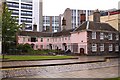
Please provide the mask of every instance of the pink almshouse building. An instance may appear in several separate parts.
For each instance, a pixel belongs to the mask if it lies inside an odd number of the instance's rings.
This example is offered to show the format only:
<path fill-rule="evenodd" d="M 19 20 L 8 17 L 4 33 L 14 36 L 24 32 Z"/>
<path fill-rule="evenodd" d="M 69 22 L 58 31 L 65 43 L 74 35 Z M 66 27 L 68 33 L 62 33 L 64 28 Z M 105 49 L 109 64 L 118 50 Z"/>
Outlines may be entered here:
<path fill-rule="evenodd" d="M 119 44 L 118 46 L 119 40 L 119 34 L 117 30 L 116 30 L 110 25 L 106 23 L 101 23 L 99 19 L 100 19 L 99 12 L 95 12 L 94 15 L 94 21 L 89 21 L 89 20 L 82 23 L 82 25 L 74 29 L 68 30 L 63 30 L 59 32 L 51 33 L 46 32 L 28 31 L 22 31 L 18 33 L 18 43 L 21 44 L 27 44 L 25 43 L 31 44 L 32 48 L 36 49 L 34 50 L 41 49 L 57 49 L 66 50 L 70 49 L 72 51 L 70 52 L 81 54 L 93 55 L 100 54 L 107 54 L 118 53 L 119 51 Z"/>

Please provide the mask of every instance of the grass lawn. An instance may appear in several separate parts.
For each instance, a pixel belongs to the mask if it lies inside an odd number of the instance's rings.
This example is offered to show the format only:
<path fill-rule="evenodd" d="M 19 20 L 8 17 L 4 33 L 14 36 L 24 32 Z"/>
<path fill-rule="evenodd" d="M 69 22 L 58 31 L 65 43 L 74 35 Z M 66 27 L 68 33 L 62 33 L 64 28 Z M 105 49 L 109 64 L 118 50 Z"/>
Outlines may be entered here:
<path fill-rule="evenodd" d="M 45 56 L 33 55 L 35 56 L 31 55 L 30 56 L 26 55 L 19 55 L 21 56 L 15 55 L 5 55 L 5 58 L 9 60 L 39 60 L 52 59 L 63 59 L 74 58 L 74 56 Z M 2 58 L 1 56 L 0 58 Z"/>

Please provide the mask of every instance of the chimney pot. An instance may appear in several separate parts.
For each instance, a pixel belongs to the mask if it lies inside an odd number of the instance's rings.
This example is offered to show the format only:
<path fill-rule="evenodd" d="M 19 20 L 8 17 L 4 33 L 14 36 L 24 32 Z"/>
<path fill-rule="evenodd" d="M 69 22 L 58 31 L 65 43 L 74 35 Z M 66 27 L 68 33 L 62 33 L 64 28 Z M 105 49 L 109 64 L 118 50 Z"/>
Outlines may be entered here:
<path fill-rule="evenodd" d="M 96 22 L 100 22 L 100 13 L 98 9 L 94 11 L 96 12 L 93 13 L 93 21 Z"/>

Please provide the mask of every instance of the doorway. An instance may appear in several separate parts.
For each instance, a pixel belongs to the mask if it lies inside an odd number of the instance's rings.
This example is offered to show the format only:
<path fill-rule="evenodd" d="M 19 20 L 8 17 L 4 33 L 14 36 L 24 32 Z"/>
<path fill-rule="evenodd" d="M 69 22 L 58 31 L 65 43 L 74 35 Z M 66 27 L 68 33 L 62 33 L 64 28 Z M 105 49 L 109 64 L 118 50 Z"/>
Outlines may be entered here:
<path fill-rule="evenodd" d="M 80 48 L 80 54 L 83 55 L 84 53 L 84 48 Z"/>

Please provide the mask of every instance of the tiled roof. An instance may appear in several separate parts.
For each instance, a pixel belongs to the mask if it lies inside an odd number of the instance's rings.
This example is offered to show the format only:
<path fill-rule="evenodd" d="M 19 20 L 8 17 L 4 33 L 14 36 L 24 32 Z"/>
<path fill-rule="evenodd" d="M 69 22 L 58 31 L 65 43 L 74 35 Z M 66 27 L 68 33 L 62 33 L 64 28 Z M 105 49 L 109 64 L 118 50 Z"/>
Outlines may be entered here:
<path fill-rule="evenodd" d="M 71 32 L 75 29 L 71 29 L 69 30 L 63 30 L 59 32 L 53 33 L 54 38 L 55 37 L 62 36 L 62 35 L 66 36 L 72 34 L 69 32 Z"/>
<path fill-rule="evenodd" d="M 51 33 L 43 32 L 39 32 L 27 31 L 21 31 L 21 33 L 20 31 L 18 35 L 23 36 L 30 36 L 43 37 L 49 37 L 53 34 Z"/>
<path fill-rule="evenodd" d="M 107 23 L 103 23 L 90 21 L 89 22 L 87 21 L 82 24 L 82 25 L 75 29 L 65 30 L 61 30 L 63 31 L 53 33 L 47 32 L 39 32 L 27 31 L 23 31 L 19 32 L 19 34 L 17 35 L 24 36 L 30 36 L 43 37 L 56 37 L 63 36 L 61 35 L 67 36 L 71 34 L 71 32 L 85 30 L 98 30 L 111 31 L 118 31 L 112 27 L 112 26 Z"/>
<path fill-rule="evenodd" d="M 87 29 L 92 30 L 98 30 L 111 31 L 118 31 L 112 27 L 112 26 L 107 23 L 103 23 L 97 22 L 89 21 L 89 24 L 88 21 L 85 22 L 74 31 L 87 30 Z"/>
<path fill-rule="evenodd" d="M 84 22 L 82 25 L 75 29 L 75 31 L 85 30 L 87 25 L 87 22 Z"/>
<path fill-rule="evenodd" d="M 19 34 L 17 35 L 24 36 L 30 36 L 43 37 L 55 37 L 62 36 L 62 35 L 66 36 L 72 34 L 69 32 L 72 32 L 74 30 L 72 29 L 68 30 L 64 30 L 59 32 L 52 33 L 44 32 L 39 32 L 27 31 L 23 31 L 19 32 Z"/>

